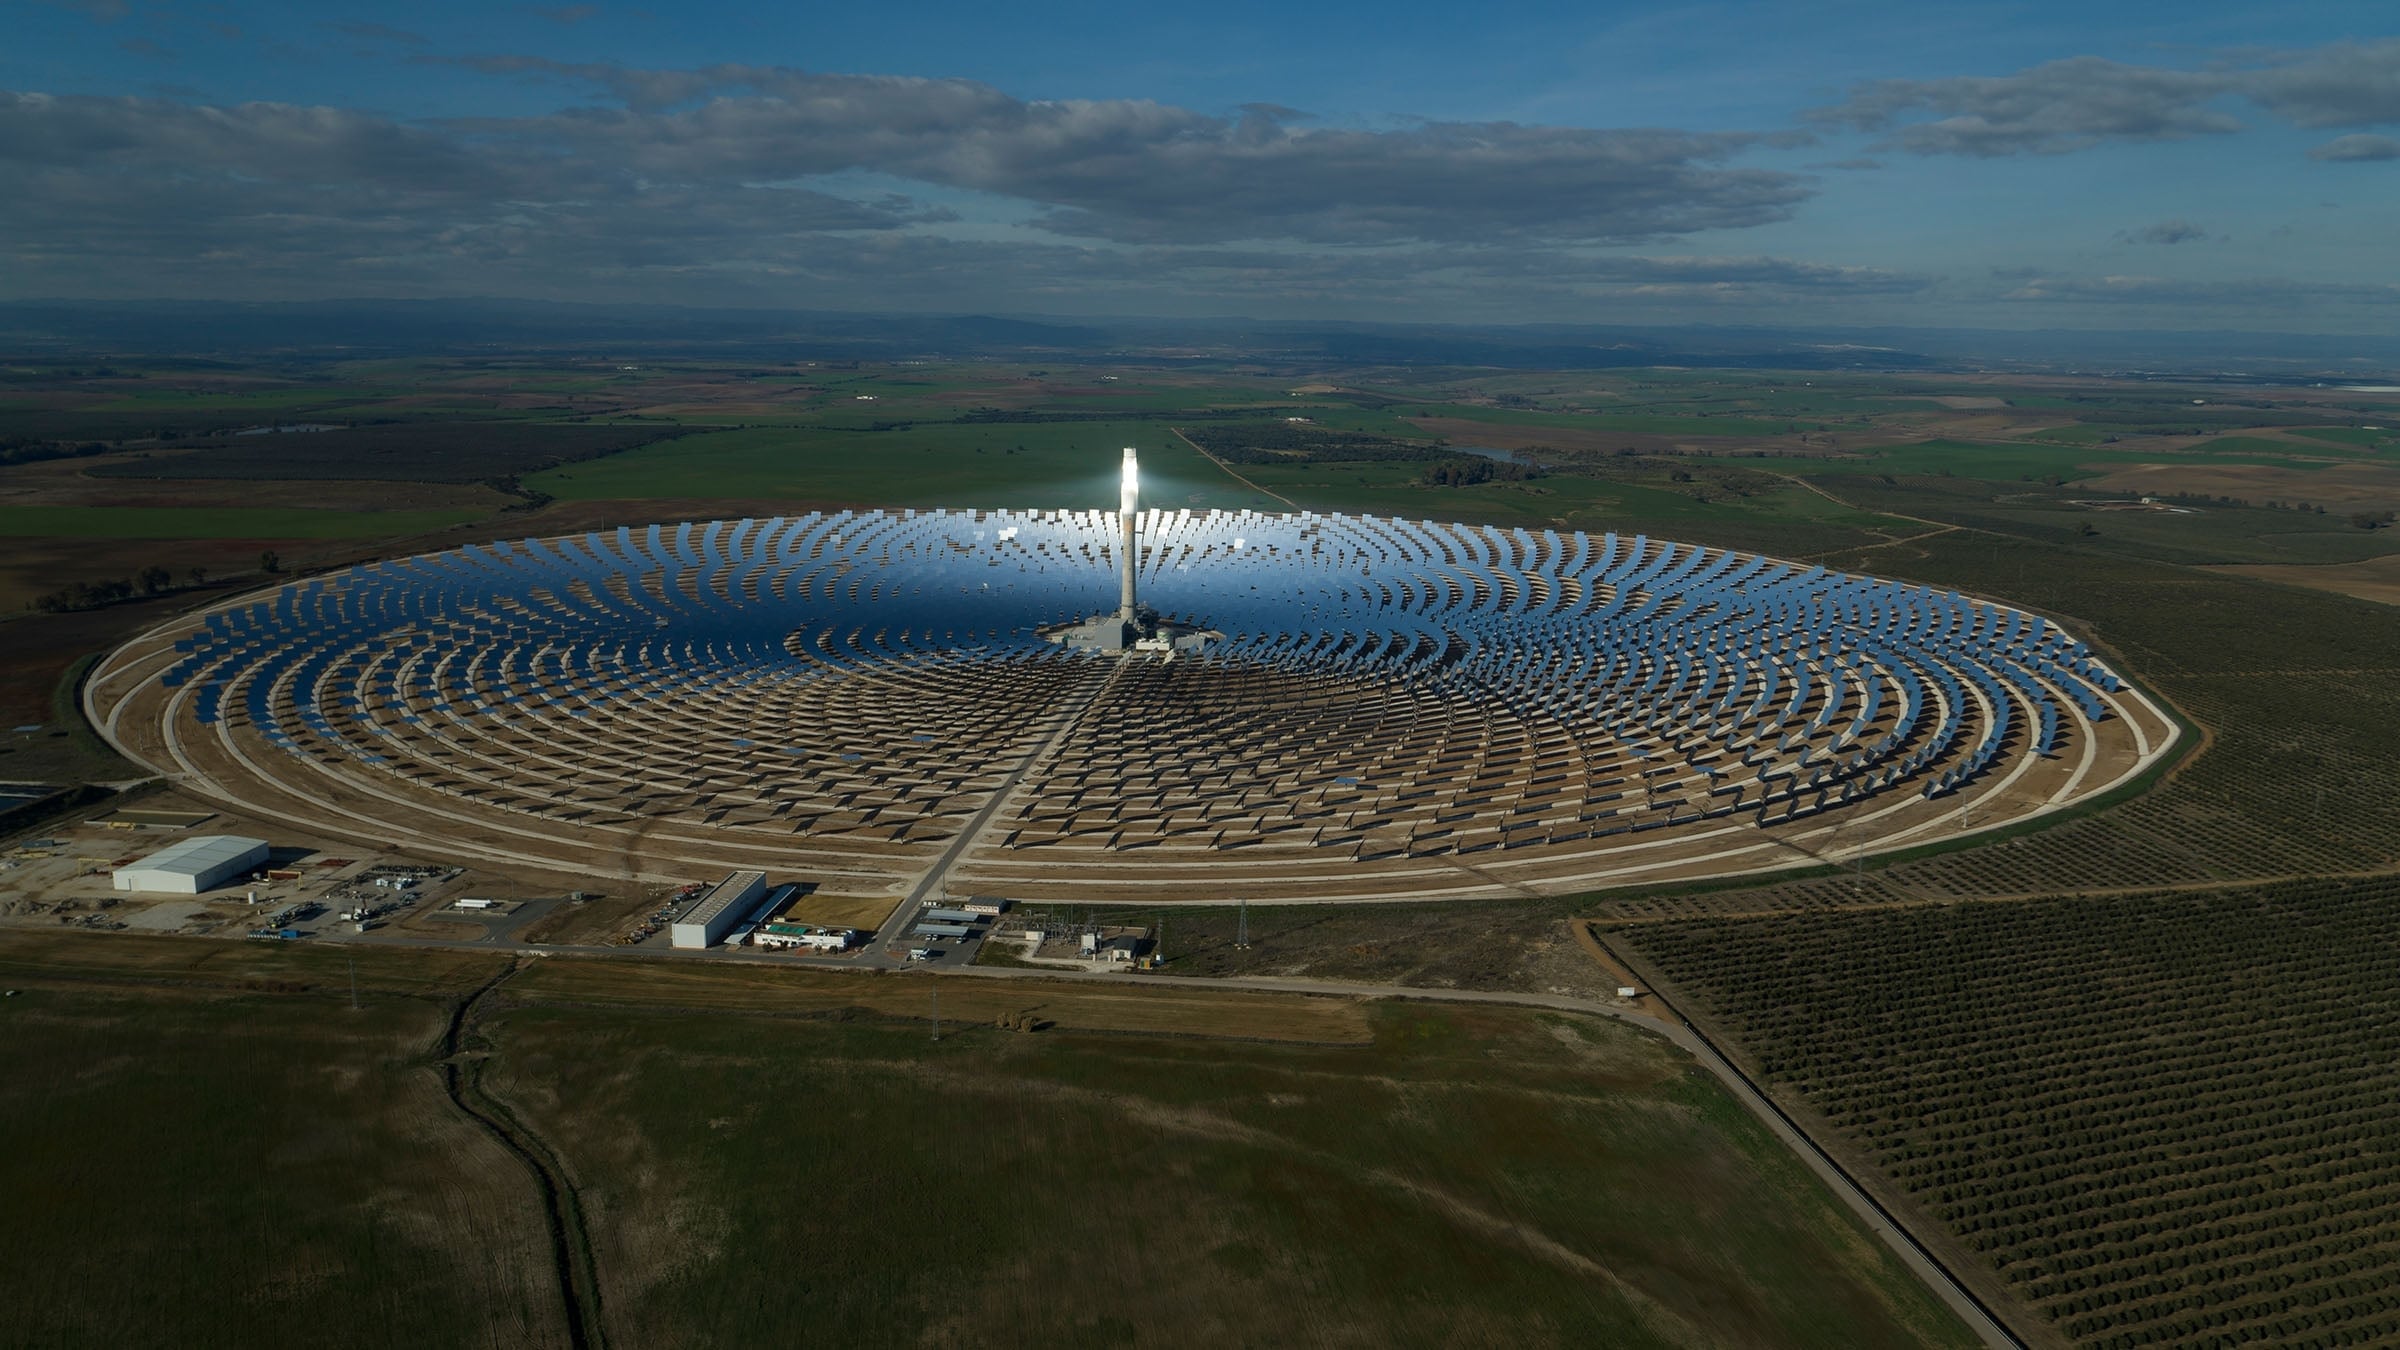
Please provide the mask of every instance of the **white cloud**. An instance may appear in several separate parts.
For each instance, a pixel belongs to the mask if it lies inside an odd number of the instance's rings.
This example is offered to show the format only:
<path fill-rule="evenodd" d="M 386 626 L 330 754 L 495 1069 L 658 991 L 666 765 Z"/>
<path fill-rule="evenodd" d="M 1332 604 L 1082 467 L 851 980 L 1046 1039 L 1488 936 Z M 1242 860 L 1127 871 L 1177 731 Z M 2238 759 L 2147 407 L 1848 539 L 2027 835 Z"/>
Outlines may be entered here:
<path fill-rule="evenodd" d="M 2371 42 L 2342 42 L 2246 65 L 2227 63 L 2192 71 L 2128 64 L 2086 55 L 2054 61 L 2006 75 L 1876 80 L 1857 85 L 1843 102 L 1809 112 L 1812 121 L 1881 134 L 1890 148 L 1916 153 L 1986 157 L 2065 153 L 2111 143 L 2171 141 L 2237 132 L 2243 124 L 2220 105 L 2237 98 L 2291 124 L 2308 128 L 2360 127 L 2400 123 L 2400 39 Z"/>
<path fill-rule="evenodd" d="M 2241 89 L 2248 98 L 2296 125 L 2314 129 L 2400 124 L 2400 38 L 2369 43 L 2338 42 L 2273 67 L 2243 75 Z"/>
<path fill-rule="evenodd" d="M 2374 134 L 2355 133 L 2336 138 L 2311 150 L 2310 158 L 2326 162 L 2373 162 L 2400 159 L 2400 139 Z"/>
<path fill-rule="evenodd" d="M 1411 240 L 1632 242 L 1783 220 L 1814 191 L 1798 174 L 1729 166 L 1731 158 L 1768 138 L 1748 134 L 1530 126 L 1513 123 L 1423 123 L 1387 131 L 1303 126 L 1291 110 L 1258 104 L 1225 118 L 1143 100 L 1022 101 L 974 81 L 847 75 L 739 66 L 660 72 L 503 56 L 464 63 L 494 73 L 566 80 L 603 92 L 622 107 L 584 107 L 546 118 L 476 123 L 477 133 L 603 156 L 657 177 L 760 179 L 865 170 L 1020 200 L 1040 207 L 1039 226 L 1052 233 L 1133 243 L 1298 240 L 1355 244 Z"/>
<path fill-rule="evenodd" d="M 1601 254 L 1591 248 L 1779 219 L 1810 193 L 1800 176 L 1726 166 L 1750 137 L 1680 132 L 1426 123 L 1381 131 L 1303 128 L 1290 110 L 1260 107 L 1226 119 L 1142 101 L 1024 102 L 968 82 L 759 71 L 671 73 L 554 68 L 536 72 L 629 90 L 616 104 L 524 118 L 412 123 L 342 108 L 0 92 L 0 273 L 15 294 L 526 295 L 877 305 L 1039 306 L 1118 294 L 1184 312 L 1198 295 L 1288 303 L 1309 295 L 1399 306 L 1439 292 L 1455 303 L 1553 308 L 1565 297 L 1689 296 L 1710 302 L 1905 294 L 1928 283 L 1889 271 L 1775 259 Z M 1017 222 L 955 218 L 997 200 Z"/>
<path fill-rule="evenodd" d="M 2226 77 L 2125 65 L 2091 56 L 2051 62 L 2009 76 L 1875 81 L 1858 86 L 1843 103 L 1811 112 L 1815 121 L 1885 134 L 1890 148 L 1916 153 L 1991 157 L 2025 153 L 2056 154 L 2089 148 L 2110 141 L 2164 141 L 2238 131 L 2238 121 L 2206 105 L 2229 89 Z"/>

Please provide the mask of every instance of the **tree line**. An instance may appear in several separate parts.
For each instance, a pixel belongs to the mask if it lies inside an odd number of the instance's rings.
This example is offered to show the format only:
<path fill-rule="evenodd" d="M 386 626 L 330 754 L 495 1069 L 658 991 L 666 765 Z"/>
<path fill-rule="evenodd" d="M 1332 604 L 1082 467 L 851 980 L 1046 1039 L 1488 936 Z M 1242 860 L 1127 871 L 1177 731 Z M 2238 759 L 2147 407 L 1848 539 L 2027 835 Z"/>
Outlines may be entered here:
<path fill-rule="evenodd" d="M 1492 482 L 1513 482 L 1530 480 L 1542 476 L 1542 470 L 1537 466 L 1514 461 L 1499 461 L 1477 457 L 1463 457 L 1436 462 L 1428 466 L 1419 479 L 1428 486 L 1450 487 L 1469 486 Z"/>
<path fill-rule="evenodd" d="M 75 582 L 29 600 L 28 607 L 42 613 L 62 613 L 95 609 L 139 598 L 152 598 L 178 590 L 204 587 L 209 581 L 209 568 L 197 564 L 186 569 L 179 584 L 175 574 L 162 565 L 151 564 L 129 577 Z M 272 575 L 283 570 L 279 555 L 271 549 L 260 554 L 259 569 Z"/>

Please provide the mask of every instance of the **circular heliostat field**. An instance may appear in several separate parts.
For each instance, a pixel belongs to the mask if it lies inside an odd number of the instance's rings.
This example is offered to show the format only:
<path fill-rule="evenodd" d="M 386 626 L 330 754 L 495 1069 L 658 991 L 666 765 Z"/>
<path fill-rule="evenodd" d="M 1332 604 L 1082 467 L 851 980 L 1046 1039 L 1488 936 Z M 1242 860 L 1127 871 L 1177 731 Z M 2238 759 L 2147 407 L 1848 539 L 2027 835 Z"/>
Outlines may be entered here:
<path fill-rule="evenodd" d="M 1356 899 L 1523 893 L 1774 869 L 2006 825 L 2120 783 L 2168 747 L 2173 725 L 2070 634 L 2037 616 L 1959 594 L 1661 540 L 1302 514 L 1147 512 L 1139 520 L 1141 597 L 1170 621 L 1211 634 L 1198 651 L 1101 653 L 1055 645 L 1042 632 L 1117 606 L 1117 516 L 1100 512 L 869 512 L 680 524 L 462 548 L 296 581 L 154 632 L 110 657 L 88 690 L 97 719 L 120 746 L 208 797 L 318 831 L 470 860 L 669 880 L 755 866 L 838 893 L 896 894 L 937 873 L 948 891 L 1089 900 Z"/>

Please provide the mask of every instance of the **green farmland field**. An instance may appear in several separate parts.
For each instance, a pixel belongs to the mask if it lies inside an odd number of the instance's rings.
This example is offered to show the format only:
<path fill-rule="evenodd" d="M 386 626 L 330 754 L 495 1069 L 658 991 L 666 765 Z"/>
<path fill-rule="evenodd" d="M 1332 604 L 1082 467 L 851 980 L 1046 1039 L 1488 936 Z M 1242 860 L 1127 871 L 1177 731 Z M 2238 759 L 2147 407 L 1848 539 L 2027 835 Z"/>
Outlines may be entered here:
<path fill-rule="evenodd" d="M 2389 450 L 2400 447 L 2400 431 L 2389 427 L 2366 428 L 2362 427 L 2292 427 L 2293 434 L 2359 449 L 2378 449 Z"/>
<path fill-rule="evenodd" d="M 2088 446 L 2099 445 L 2115 434 L 2109 428 L 2097 426 L 2068 425 L 2040 429 L 2032 434 L 2035 439 L 2046 441 Z"/>
<path fill-rule="evenodd" d="M 483 512 L 454 510 L 341 511 L 280 508 L 87 507 L 83 506 L 0 505 L 0 537 L 75 537 L 121 539 L 365 539 L 408 535 L 442 529 L 482 518 Z"/>
<path fill-rule="evenodd" d="M 2348 461 L 2357 457 L 2355 453 L 2345 453 L 2340 442 L 2311 445 L 2304 442 L 2236 435 L 2215 437 L 2192 448 L 2191 453 L 2212 462 L 2272 464 L 2306 470 Z"/>
<path fill-rule="evenodd" d="M 1648 532 L 1742 549 L 1806 553 L 1856 546 L 1923 529 L 1897 517 L 1846 507 L 1799 486 L 1779 487 L 1753 496 L 1707 501 L 1666 485 L 1555 474 L 1531 480 L 1456 487 L 1429 486 L 1422 482 L 1422 463 L 1365 463 L 1241 466 L 1242 475 L 1308 509 L 1364 511 L 1393 517 L 1621 533 Z"/>
<path fill-rule="evenodd" d="M 1815 422 L 1794 422 L 1731 414 L 1715 415 L 1601 412 L 1584 414 L 1549 413 L 1485 407 L 1438 404 L 1405 409 L 1409 416 L 1448 417 L 1510 426 L 1600 430 L 1639 435 L 1696 437 L 1764 437 L 1784 435 L 1796 430 L 1810 431 L 1825 429 Z"/>
<path fill-rule="evenodd" d="M 1943 440 L 1877 447 L 1857 452 L 1869 462 L 1863 467 L 1856 461 L 1797 461 L 1790 471 L 1807 474 L 1831 472 L 1856 473 L 1863 471 L 1914 476 L 1948 476 L 2005 482 L 2056 476 L 2069 481 L 2105 475 L 2113 464 L 2142 462 L 2141 456 L 2101 449 L 2033 444 L 1992 444 Z"/>
<path fill-rule="evenodd" d="M 902 507 L 1115 508 L 1119 448 L 1133 445 L 1140 452 L 1146 504 L 1164 507 L 1238 507 L 1255 499 L 1155 421 L 919 425 L 888 431 L 812 427 L 756 428 L 695 435 L 528 477 L 525 485 L 569 501 L 630 498 L 725 497 Z"/>
<path fill-rule="evenodd" d="M 2096 445 L 2044 443 L 2058 438 L 2045 431 L 2041 441 L 1994 443 L 1940 439 L 1868 448 L 1853 452 L 1858 458 L 1783 461 L 1786 471 L 1805 474 L 1873 472 L 1917 476 L 1951 476 L 2000 482 L 2056 477 L 2068 482 L 2103 476 L 2119 467 L 2180 459 L 2209 464 L 2243 464 L 2308 469 L 2336 462 L 2343 457 L 2329 445 L 2321 454 L 2300 443 L 2254 438 L 2227 437 L 2206 443 L 2199 451 L 2176 455 Z"/>

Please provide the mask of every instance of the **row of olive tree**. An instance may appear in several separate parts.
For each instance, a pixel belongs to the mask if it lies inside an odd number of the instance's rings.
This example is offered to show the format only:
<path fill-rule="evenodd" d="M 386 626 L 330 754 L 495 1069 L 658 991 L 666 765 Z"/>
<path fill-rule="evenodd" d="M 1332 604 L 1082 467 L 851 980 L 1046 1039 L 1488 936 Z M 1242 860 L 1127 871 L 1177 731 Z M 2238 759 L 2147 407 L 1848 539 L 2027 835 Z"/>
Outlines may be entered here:
<path fill-rule="evenodd" d="M 94 609 L 134 599 L 154 597 L 177 590 L 205 586 L 209 580 L 209 568 L 197 564 L 186 569 L 180 586 L 171 570 L 154 563 L 129 577 L 75 582 L 29 600 L 28 607 L 43 613 L 60 613 Z M 259 570 L 272 574 L 282 571 L 280 556 L 269 549 L 260 554 Z"/>

